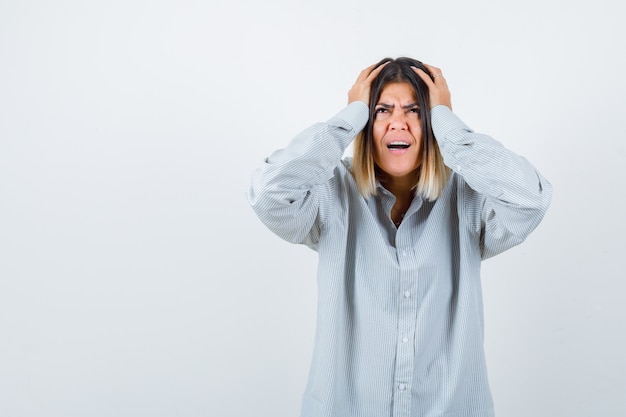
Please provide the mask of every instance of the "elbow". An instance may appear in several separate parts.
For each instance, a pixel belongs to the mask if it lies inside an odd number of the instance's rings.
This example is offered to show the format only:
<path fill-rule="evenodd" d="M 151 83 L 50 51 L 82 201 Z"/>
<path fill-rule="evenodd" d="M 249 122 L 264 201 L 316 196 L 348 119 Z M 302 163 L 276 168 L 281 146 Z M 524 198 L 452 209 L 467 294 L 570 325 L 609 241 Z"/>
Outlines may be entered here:
<path fill-rule="evenodd" d="M 263 224 L 271 231 L 282 239 L 288 242 L 298 244 L 305 243 L 308 237 L 313 231 L 317 219 L 315 207 L 311 204 L 310 196 L 307 192 L 303 198 L 295 199 L 295 196 L 289 197 L 265 191 L 265 192 L 256 193 L 252 190 L 247 193 L 248 201 L 252 209 Z"/>
<path fill-rule="evenodd" d="M 540 178 L 538 188 L 538 192 L 535 198 L 536 198 L 535 211 L 539 214 L 540 218 L 543 218 L 549 207 L 551 203 L 552 199 L 553 192 L 553 188 L 550 182 L 543 178 Z"/>

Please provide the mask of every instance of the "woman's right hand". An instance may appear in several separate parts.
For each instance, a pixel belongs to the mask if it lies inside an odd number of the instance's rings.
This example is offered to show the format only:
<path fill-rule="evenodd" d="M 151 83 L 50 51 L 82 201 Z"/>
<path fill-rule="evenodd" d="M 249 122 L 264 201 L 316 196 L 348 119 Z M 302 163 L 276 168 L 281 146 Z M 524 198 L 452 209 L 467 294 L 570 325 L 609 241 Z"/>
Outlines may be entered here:
<path fill-rule="evenodd" d="M 348 94 L 348 104 L 349 104 L 355 101 L 361 101 L 369 106 L 371 86 L 372 82 L 378 75 L 382 69 L 389 61 L 377 67 L 375 63 L 361 71 L 355 83 L 350 90 Z"/>

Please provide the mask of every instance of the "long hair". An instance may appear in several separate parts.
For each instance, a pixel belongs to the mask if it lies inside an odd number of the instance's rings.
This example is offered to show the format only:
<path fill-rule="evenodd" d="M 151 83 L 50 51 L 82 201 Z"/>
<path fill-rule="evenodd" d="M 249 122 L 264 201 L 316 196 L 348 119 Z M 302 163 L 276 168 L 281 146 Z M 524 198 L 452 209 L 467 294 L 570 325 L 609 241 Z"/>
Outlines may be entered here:
<path fill-rule="evenodd" d="M 383 180 L 383 174 L 374 161 L 373 125 L 375 114 L 375 109 L 383 89 L 388 83 L 405 82 L 411 85 L 420 108 L 420 114 L 422 133 L 422 139 L 419 157 L 420 162 L 415 181 L 414 188 L 417 194 L 428 200 L 432 201 L 438 198 L 446 184 L 451 171 L 445 165 L 431 127 L 428 87 L 420 77 L 413 71 L 412 66 L 422 69 L 432 78 L 432 74 L 421 62 L 411 58 L 401 57 L 396 59 L 385 58 L 378 63 L 376 67 L 388 62 L 372 83 L 371 88 L 369 106 L 369 118 L 365 128 L 355 137 L 352 173 L 360 193 L 366 198 L 376 194 L 376 180 Z"/>

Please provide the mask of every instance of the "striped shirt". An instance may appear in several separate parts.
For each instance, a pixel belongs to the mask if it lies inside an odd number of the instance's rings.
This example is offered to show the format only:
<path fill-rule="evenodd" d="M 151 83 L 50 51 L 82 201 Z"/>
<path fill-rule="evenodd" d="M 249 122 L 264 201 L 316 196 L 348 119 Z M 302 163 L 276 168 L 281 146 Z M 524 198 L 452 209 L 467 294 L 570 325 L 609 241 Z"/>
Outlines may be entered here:
<path fill-rule="evenodd" d="M 365 198 L 360 195 L 350 171 L 350 159 L 341 160 L 346 148 L 368 120 L 368 109 L 364 102 L 353 102 L 327 122 L 314 125 L 300 134 L 286 148 L 274 152 L 253 175 L 248 200 L 262 222 L 277 235 L 290 242 L 306 244 L 319 253 L 317 323 L 313 357 L 301 412 L 302 417 L 485 417 L 494 416 L 483 346 L 483 310 L 480 277 L 481 260 L 495 255 L 522 242 L 540 222 L 550 202 L 551 186 L 525 159 L 506 149 L 493 138 L 474 132 L 444 105 L 431 109 L 433 130 L 445 163 L 453 172 L 441 196 L 434 202 L 415 197 L 397 229 L 389 216 L 395 197 L 379 184 L 377 196 Z"/>

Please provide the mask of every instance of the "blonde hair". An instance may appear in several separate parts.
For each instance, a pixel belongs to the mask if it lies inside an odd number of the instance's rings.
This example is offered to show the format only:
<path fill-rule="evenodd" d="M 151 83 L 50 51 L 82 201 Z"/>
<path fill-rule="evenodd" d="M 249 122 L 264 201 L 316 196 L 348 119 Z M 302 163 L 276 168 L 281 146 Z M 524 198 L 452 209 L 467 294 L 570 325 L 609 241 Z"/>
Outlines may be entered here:
<path fill-rule="evenodd" d="M 436 200 L 440 195 L 448 181 L 450 173 L 450 169 L 444 165 L 438 146 L 435 144 L 432 151 L 427 153 L 422 149 L 420 153 L 421 162 L 416 177 L 414 188 L 417 194 L 430 201 Z M 380 170 L 375 166 L 373 152 L 372 141 L 365 141 L 363 131 L 355 138 L 354 149 L 354 153 L 352 165 L 352 173 L 359 191 L 366 198 L 377 194 L 376 187 L 376 182 L 381 176 Z"/>
<path fill-rule="evenodd" d="M 372 131 L 375 106 L 385 85 L 391 82 L 407 82 L 413 87 L 417 99 L 420 104 L 420 116 L 422 123 L 422 142 L 419 156 L 420 162 L 416 175 L 414 188 L 417 194 L 426 199 L 432 201 L 438 198 L 446 185 L 450 175 L 450 169 L 445 165 L 431 127 L 428 94 L 428 87 L 410 67 L 420 68 L 432 76 L 426 67 L 419 61 L 409 58 L 399 58 L 395 59 L 385 58 L 377 64 L 377 66 L 389 62 L 382 70 L 372 84 L 370 98 L 370 116 L 365 128 L 355 137 L 352 171 L 359 192 L 366 198 L 376 194 L 376 181 L 383 179 L 384 174 L 376 165 L 374 161 L 374 154 L 373 135 Z"/>

